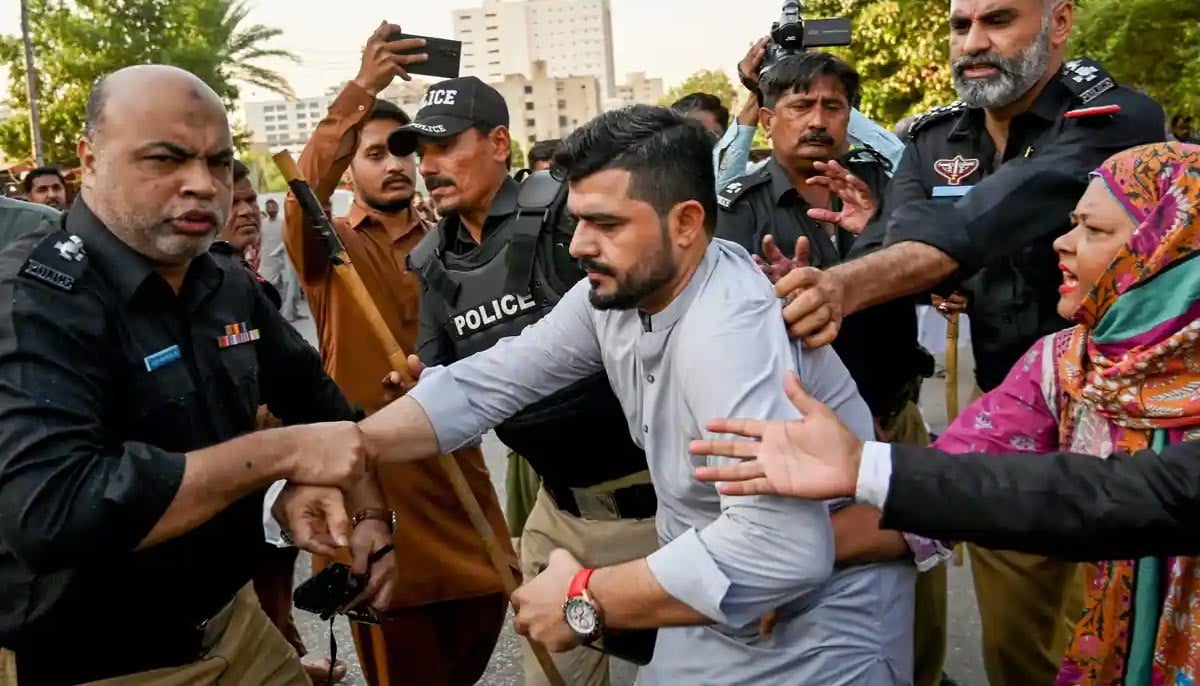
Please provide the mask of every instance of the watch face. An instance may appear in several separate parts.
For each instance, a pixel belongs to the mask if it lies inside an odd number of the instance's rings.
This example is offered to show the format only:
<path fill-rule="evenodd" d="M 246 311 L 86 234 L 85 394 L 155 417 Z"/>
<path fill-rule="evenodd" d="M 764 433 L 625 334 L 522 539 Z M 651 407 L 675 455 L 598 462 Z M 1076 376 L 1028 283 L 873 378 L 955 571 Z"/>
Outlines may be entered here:
<path fill-rule="evenodd" d="M 563 609 L 564 618 L 569 628 L 578 635 L 585 637 L 593 636 L 598 630 L 598 618 L 596 608 L 590 603 L 580 597 L 568 599 Z"/>

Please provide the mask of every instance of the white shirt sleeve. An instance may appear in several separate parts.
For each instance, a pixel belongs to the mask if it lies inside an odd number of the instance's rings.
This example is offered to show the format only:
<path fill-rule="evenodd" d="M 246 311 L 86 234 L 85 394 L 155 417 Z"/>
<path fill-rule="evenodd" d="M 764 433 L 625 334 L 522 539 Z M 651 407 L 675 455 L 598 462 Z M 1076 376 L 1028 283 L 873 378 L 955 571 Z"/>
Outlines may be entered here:
<path fill-rule="evenodd" d="M 870 441 L 864 442 L 856 487 L 856 500 L 861 503 L 868 504 L 882 510 L 887 499 L 892 471 L 892 456 L 890 444 Z"/>

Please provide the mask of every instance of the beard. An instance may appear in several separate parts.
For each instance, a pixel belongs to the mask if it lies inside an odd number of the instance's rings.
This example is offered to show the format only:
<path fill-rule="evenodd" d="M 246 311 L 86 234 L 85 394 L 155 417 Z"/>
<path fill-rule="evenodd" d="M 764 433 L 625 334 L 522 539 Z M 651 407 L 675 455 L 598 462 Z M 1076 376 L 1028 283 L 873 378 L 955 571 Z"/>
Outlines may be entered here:
<path fill-rule="evenodd" d="M 611 267 L 589 259 L 580 260 L 580 264 L 582 268 L 610 276 L 616 280 L 616 289 L 610 294 L 598 294 L 594 281 L 589 295 L 589 301 L 596 310 L 625 310 L 637 308 L 646 298 L 661 289 L 675 276 L 676 264 L 670 249 L 669 236 L 664 227 L 662 243 L 656 251 L 623 275 L 619 275 Z"/>
<path fill-rule="evenodd" d="M 1014 57 L 1005 57 L 993 51 L 961 56 L 953 62 L 953 81 L 958 96 L 967 106 L 991 109 L 1004 107 L 1015 102 L 1031 90 L 1045 74 L 1051 59 L 1050 46 L 1051 22 L 1047 19 L 1035 41 Z M 964 75 L 964 70 L 967 66 L 980 64 L 995 67 L 999 73 L 987 77 L 979 78 L 969 78 Z"/>
<path fill-rule="evenodd" d="M 407 210 L 411 206 L 413 195 L 411 193 L 406 197 L 391 199 L 384 199 L 364 193 L 361 196 L 363 203 L 373 210 L 382 214 L 391 214 Z"/>

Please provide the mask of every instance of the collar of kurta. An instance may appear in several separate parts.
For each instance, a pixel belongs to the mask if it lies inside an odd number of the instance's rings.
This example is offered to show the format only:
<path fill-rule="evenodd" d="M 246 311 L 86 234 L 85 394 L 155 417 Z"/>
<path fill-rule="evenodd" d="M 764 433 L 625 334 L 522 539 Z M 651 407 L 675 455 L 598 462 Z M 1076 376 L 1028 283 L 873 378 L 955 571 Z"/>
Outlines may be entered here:
<path fill-rule="evenodd" d="M 701 260 L 684 289 L 660 312 L 653 314 L 638 311 L 644 332 L 650 333 L 667 331 L 676 324 L 694 301 L 699 290 L 711 274 L 717 259 L 717 254 L 716 238 L 709 243 Z"/>
<path fill-rule="evenodd" d="M 80 195 L 74 202 L 65 217 L 64 227 L 67 232 L 78 236 L 83 240 L 88 259 L 89 268 L 97 270 L 107 282 L 114 286 L 121 298 L 126 301 L 131 301 L 148 281 L 159 281 L 163 287 L 169 288 L 166 282 L 154 269 L 149 260 L 116 237 L 91 210 Z M 225 268 L 207 252 L 191 260 L 180 295 L 193 294 L 199 296 L 216 289 L 224 278 Z"/>
<path fill-rule="evenodd" d="M 346 218 L 351 229 L 358 230 L 364 230 L 369 226 L 374 225 L 381 226 L 393 242 L 397 242 L 415 230 L 419 230 L 423 233 L 428 228 L 416 212 L 400 213 L 393 215 L 388 215 L 365 208 L 356 197 L 350 208 Z"/>

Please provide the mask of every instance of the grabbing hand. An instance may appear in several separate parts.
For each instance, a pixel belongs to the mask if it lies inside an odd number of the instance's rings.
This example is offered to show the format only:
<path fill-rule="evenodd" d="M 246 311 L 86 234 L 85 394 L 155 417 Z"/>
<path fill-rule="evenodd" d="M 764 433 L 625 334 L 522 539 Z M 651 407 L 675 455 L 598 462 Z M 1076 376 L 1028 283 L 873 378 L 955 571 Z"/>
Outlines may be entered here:
<path fill-rule="evenodd" d="M 765 36 L 752 44 L 745 56 L 739 63 L 738 68 L 739 77 L 744 86 L 752 90 L 757 89 L 759 80 L 759 71 L 765 58 L 766 46 L 771 40 L 770 36 Z"/>
<path fill-rule="evenodd" d="M 416 355 L 407 356 L 408 376 L 396 371 L 389 372 L 382 381 L 384 392 L 384 401 L 389 404 L 413 389 L 425 367 Z"/>
<path fill-rule="evenodd" d="M 401 26 L 383 21 L 368 40 L 364 48 L 360 71 L 353 81 L 374 97 L 389 85 L 396 76 L 408 81 L 412 79 L 404 67 L 428 61 L 428 54 L 399 54 L 399 53 L 424 47 L 426 42 L 422 39 L 407 39 L 389 42 L 389 36 L 402 32 Z"/>
<path fill-rule="evenodd" d="M 392 532 L 386 523 L 368 519 L 360 522 L 354 529 L 350 543 L 352 557 L 351 570 L 355 575 L 369 574 L 369 580 L 363 591 L 344 607 L 342 611 L 354 609 L 365 603 L 369 603 L 371 609 L 382 613 L 390 609 L 397 579 L 396 570 L 396 555 L 393 550 L 372 563 L 367 559 L 374 553 L 392 543 Z"/>
<path fill-rule="evenodd" d="M 571 580 L 584 567 L 568 552 L 558 548 L 549 555 L 547 567 L 537 576 L 520 587 L 512 596 L 512 602 L 516 611 L 515 628 L 518 633 L 546 646 L 552 652 L 562 652 L 577 647 L 581 641 L 565 622 L 562 605 L 566 602 Z"/>
<path fill-rule="evenodd" d="M 357 422 L 338 422 L 292 426 L 275 430 L 285 437 L 290 454 L 283 477 L 291 482 L 302 485 L 350 488 L 371 471 L 373 462 L 369 457 L 364 436 Z"/>
<path fill-rule="evenodd" d="M 836 272 L 824 271 L 810 267 L 803 267 L 792 271 L 780 279 L 775 288 L 777 296 L 787 298 L 788 302 L 783 309 L 783 316 L 791 337 L 802 341 L 806 347 L 813 349 L 832 343 L 839 333 L 844 311 L 845 286 Z"/>
<path fill-rule="evenodd" d="M 856 235 L 861 235 L 878 211 L 878 202 L 865 182 L 849 172 L 836 161 L 815 162 L 813 167 L 824 174 L 807 179 L 806 184 L 825 187 L 838 196 L 842 202 L 842 210 L 837 212 L 815 208 L 808 210 L 808 216 L 818 221 L 833 223 Z"/>
<path fill-rule="evenodd" d="M 695 455 L 732 457 L 748 461 L 725 466 L 697 468 L 696 477 L 703 482 L 722 482 L 717 489 L 724 495 L 772 494 L 819 500 L 855 495 L 863 443 L 824 405 L 807 394 L 794 374 L 789 374 L 785 379 L 785 390 L 792 403 L 803 416 L 800 420 L 719 419 L 709 423 L 708 430 L 715 433 L 733 434 L 754 440 L 715 440 L 693 441 L 690 450 Z"/>
<path fill-rule="evenodd" d="M 796 269 L 809 266 L 809 242 L 807 237 L 798 238 L 795 247 L 794 257 L 790 258 L 786 257 L 779 248 L 773 236 L 769 234 L 763 238 L 763 254 L 765 258 L 758 255 L 752 255 L 754 261 L 768 278 L 772 284 L 776 284 L 784 276 Z"/>
<path fill-rule="evenodd" d="M 336 488 L 307 486 L 288 484 L 281 492 L 272 509 L 272 514 L 290 540 L 296 547 L 318 555 L 334 556 L 338 549 L 348 547 L 351 541 L 351 527 L 342 492 Z"/>
<path fill-rule="evenodd" d="M 967 299 L 962 293 L 956 292 L 945 298 L 935 295 L 931 295 L 932 304 L 942 315 L 948 319 L 953 315 L 965 312 L 967 305 Z"/>

